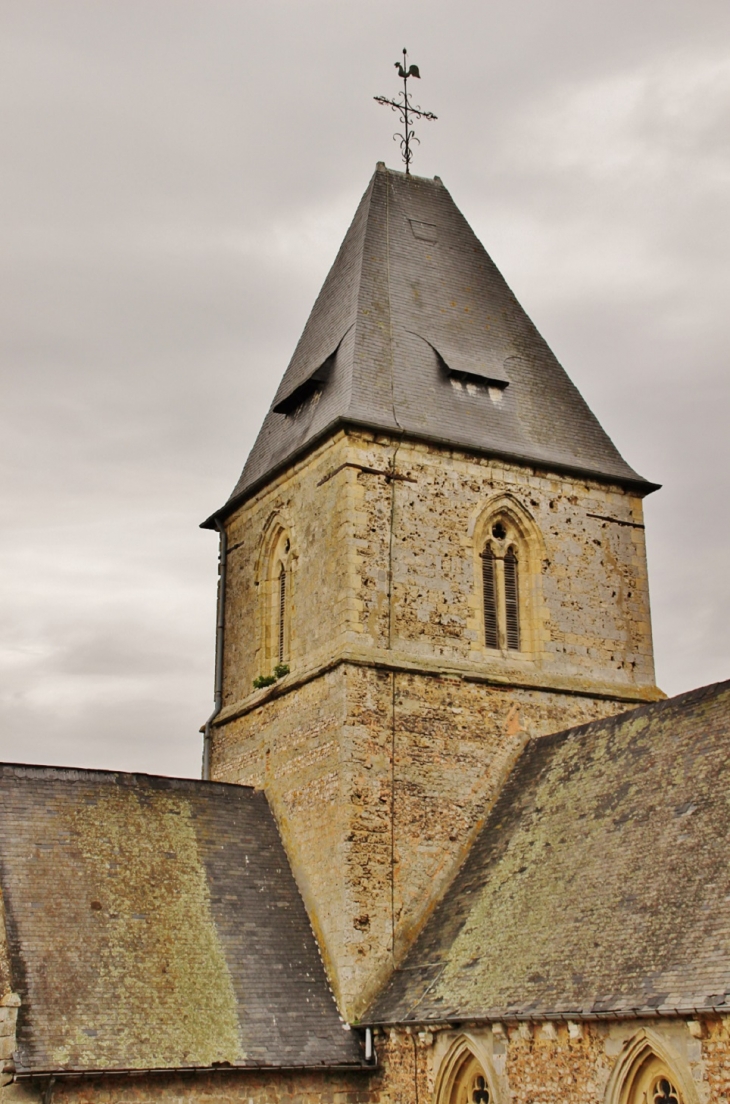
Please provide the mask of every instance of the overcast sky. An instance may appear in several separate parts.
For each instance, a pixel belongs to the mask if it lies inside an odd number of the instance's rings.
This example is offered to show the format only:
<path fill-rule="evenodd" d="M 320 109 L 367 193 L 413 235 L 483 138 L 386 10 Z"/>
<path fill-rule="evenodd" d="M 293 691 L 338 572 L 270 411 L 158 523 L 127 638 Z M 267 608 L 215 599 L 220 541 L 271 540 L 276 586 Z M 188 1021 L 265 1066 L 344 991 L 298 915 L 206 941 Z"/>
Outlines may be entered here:
<path fill-rule="evenodd" d="M 3 512 L 0 757 L 15 760 L 198 775 L 201 724 L 211 709 L 217 539 L 197 524 L 227 498 L 377 159 L 399 168 L 393 118 L 371 96 L 397 93 L 393 64 L 405 44 L 422 72 L 416 99 L 440 118 L 422 129 L 413 172 L 441 177 L 521 301 L 632 467 L 665 486 L 646 503 L 658 683 L 670 694 L 730 676 L 729 352 L 730 6 L 726 0 L 441 0 L 237 0 L 0 0 L 1 157 L 0 345 L 3 375 L 0 438 Z"/>

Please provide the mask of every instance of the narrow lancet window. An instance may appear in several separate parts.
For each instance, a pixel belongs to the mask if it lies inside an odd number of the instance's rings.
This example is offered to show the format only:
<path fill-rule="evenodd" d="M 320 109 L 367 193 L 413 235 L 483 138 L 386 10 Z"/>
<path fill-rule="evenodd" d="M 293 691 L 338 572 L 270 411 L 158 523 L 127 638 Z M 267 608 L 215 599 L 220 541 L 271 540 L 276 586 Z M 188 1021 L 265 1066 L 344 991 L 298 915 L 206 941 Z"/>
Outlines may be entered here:
<path fill-rule="evenodd" d="M 498 613 L 495 562 L 494 554 L 490 546 L 486 546 L 482 554 L 482 569 L 483 591 L 485 642 L 486 646 L 492 648 L 499 648 Z"/>
<path fill-rule="evenodd" d="M 519 600 L 518 577 L 518 561 L 514 550 L 510 548 L 505 556 L 504 563 L 505 613 L 505 640 L 507 649 L 520 650 Z"/>
<path fill-rule="evenodd" d="M 279 599 L 278 622 L 278 659 L 279 663 L 283 663 L 285 650 L 285 633 L 286 611 L 286 572 L 283 564 L 280 569 L 279 580 Z"/>

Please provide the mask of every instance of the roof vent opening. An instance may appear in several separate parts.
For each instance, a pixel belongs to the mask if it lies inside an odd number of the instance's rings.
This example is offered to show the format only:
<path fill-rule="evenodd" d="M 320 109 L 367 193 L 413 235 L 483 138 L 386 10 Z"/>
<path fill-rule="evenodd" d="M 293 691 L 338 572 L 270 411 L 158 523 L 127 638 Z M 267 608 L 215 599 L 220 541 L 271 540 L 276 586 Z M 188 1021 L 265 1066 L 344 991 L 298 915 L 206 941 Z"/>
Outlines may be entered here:
<path fill-rule="evenodd" d="M 428 338 L 424 338 L 436 354 L 441 369 L 450 379 L 453 385 L 472 394 L 489 389 L 490 397 L 493 390 L 500 392 L 508 387 L 510 382 L 501 361 L 488 356 L 482 357 L 470 351 L 466 353 L 455 348 L 446 346 L 441 342 L 437 345 Z"/>
<path fill-rule="evenodd" d="M 295 414 L 310 397 L 320 394 L 330 379 L 336 358 L 337 350 L 335 350 L 300 384 L 276 403 L 273 408 L 274 412 L 290 416 Z"/>
<path fill-rule="evenodd" d="M 509 385 L 509 381 L 501 370 L 499 365 L 483 366 L 478 363 L 464 364 L 464 358 L 459 358 L 458 367 L 446 360 L 442 355 L 438 353 L 439 360 L 442 368 L 450 378 L 461 382 L 466 389 L 473 392 L 474 384 L 479 389 L 506 389 Z"/>
<path fill-rule="evenodd" d="M 436 225 L 427 223 L 412 219 L 408 219 L 414 237 L 418 240 L 435 244 L 438 240 L 438 229 Z"/>

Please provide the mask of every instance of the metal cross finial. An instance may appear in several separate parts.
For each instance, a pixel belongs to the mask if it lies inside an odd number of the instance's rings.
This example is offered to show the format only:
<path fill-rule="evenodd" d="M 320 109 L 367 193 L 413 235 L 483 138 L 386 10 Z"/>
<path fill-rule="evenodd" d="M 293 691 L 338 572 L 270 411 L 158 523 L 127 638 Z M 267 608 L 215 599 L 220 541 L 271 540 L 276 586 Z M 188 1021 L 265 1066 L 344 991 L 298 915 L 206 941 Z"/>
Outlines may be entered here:
<path fill-rule="evenodd" d="M 412 143 L 420 142 L 411 128 L 413 119 L 437 120 L 437 116 L 430 112 L 422 110 L 418 105 L 414 105 L 411 101 L 407 83 L 409 77 L 421 78 L 418 66 L 414 64 L 408 65 L 406 48 L 403 48 L 403 61 L 394 63 L 398 73 L 403 80 L 404 87 L 397 100 L 390 99 L 383 96 L 373 97 L 378 103 L 389 106 L 400 114 L 400 118 L 403 125 L 403 132 L 395 132 L 394 139 L 399 140 L 405 165 L 406 174 L 410 174 L 410 164 L 413 156 Z"/>

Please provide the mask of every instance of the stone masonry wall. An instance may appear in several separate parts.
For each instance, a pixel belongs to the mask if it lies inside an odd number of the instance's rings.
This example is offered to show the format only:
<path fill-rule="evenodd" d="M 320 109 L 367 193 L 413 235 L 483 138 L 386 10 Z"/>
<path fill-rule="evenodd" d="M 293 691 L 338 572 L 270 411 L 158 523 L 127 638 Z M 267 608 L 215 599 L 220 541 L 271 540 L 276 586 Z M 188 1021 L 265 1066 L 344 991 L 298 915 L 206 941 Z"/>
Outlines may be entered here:
<path fill-rule="evenodd" d="M 574 686 L 595 691 L 599 683 L 618 691 L 642 691 L 654 686 L 654 675 L 645 548 L 641 499 L 620 489 L 453 453 L 424 444 L 379 442 L 360 436 L 351 438 L 350 456 L 365 468 L 387 469 L 394 460 L 396 471 L 405 478 L 390 482 L 349 468 L 337 478 L 353 481 L 355 564 L 353 585 L 362 610 L 360 644 L 396 649 L 415 659 L 472 666 L 518 681 L 549 679 L 572 680 Z M 533 646 L 527 655 L 512 653 L 496 657 L 482 644 L 478 547 L 479 521 L 490 502 L 506 497 L 525 511 L 542 537 L 535 600 Z M 392 610 L 388 601 L 388 584 L 392 574 Z"/>
<path fill-rule="evenodd" d="M 459 1030 L 419 1028 L 378 1030 L 375 1039 L 378 1067 L 368 1072 L 251 1070 L 194 1074 L 167 1074 L 56 1080 L 44 1104 L 179 1104 L 180 1100 L 210 1104 L 429 1104 L 450 1104 L 446 1097 L 447 1083 L 442 1073 L 453 1053 L 465 1045 L 478 1058 L 486 1075 L 492 1104 L 619 1104 L 611 1090 L 612 1075 L 632 1042 L 638 1038 L 658 1046 L 669 1057 L 683 1104 L 726 1104 L 730 1098 L 730 1020 L 725 1018 L 665 1019 L 580 1023 L 467 1025 Z M 48 1087 L 45 1080 L 8 1084 L 0 1092 L 1 1104 L 40 1104 Z"/>
<path fill-rule="evenodd" d="M 346 438 L 340 434 L 235 513 L 227 524 L 229 548 L 224 663 L 224 703 L 228 708 L 251 697 L 256 676 L 271 674 L 272 664 L 263 653 L 263 617 L 269 615 L 261 596 L 263 566 L 260 562 L 267 533 L 278 520 L 290 535 L 293 555 L 287 598 L 290 608 L 290 623 L 288 664 L 299 674 L 325 663 L 342 643 L 354 600 L 347 582 L 347 552 L 352 524 L 348 494 L 343 494 L 336 478 L 325 478 L 347 460 Z"/>
<path fill-rule="evenodd" d="M 622 710 L 660 695 L 654 686 L 641 501 L 621 490 L 402 441 L 377 440 L 367 433 L 340 433 L 243 505 L 228 522 L 230 555 L 227 587 L 224 706 L 213 733 L 212 777 L 265 787 L 307 906 L 342 1013 L 354 1018 L 407 950 L 460 863 L 525 739 Z M 525 518 L 526 543 L 520 554 L 524 634 L 530 650 L 499 653 L 482 646 L 480 568 L 484 512 L 496 498 Z M 262 618 L 271 614 L 260 593 L 262 547 L 276 524 L 290 533 L 292 548 L 288 674 L 270 688 L 253 691 L 253 678 L 268 671 L 262 652 Z"/>
<path fill-rule="evenodd" d="M 641 498 L 617 488 L 450 452 L 432 446 L 374 440 L 370 435 L 340 433 L 243 505 L 228 522 L 229 565 L 225 660 L 225 705 L 231 709 L 251 697 L 253 678 L 268 672 L 261 648 L 262 604 L 259 600 L 259 560 L 267 529 L 277 517 L 291 533 L 294 556 L 291 589 L 290 667 L 300 673 L 327 661 L 343 645 L 367 650 L 371 656 L 384 648 L 417 665 L 451 666 L 507 681 L 557 684 L 569 689 L 646 697 L 655 687 Z M 531 515 L 542 542 L 536 580 L 523 580 L 521 590 L 535 592 L 530 618 L 534 623 L 531 652 L 496 655 L 481 643 L 479 563 L 475 538 L 486 506 L 506 495 Z M 394 461 L 399 480 L 385 478 Z"/>
<path fill-rule="evenodd" d="M 49 1095 L 45 1096 L 49 1079 L 17 1082 L 0 1090 L 0 1101 L 4 1104 L 166 1104 L 180 1104 L 184 1101 L 205 1104 L 371 1104 L 377 1104 L 379 1095 L 371 1089 L 372 1075 L 367 1072 L 347 1074 L 341 1072 L 252 1070 L 240 1072 L 219 1071 L 196 1074 L 174 1073 L 81 1079 L 56 1079 Z"/>
<path fill-rule="evenodd" d="M 8 991 L 0 999 L 0 1087 L 10 1082 L 14 1068 L 13 1057 L 16 1047 L 16 1030 L 20 997 L 15 993 Z"/>
<path fill-rule="evenodd" d="M 342 875 L 348 801 L 343 775 L 345 712 L 345 684 L 340 670 L 336 669 L 306 683 L 294 691 L 268 700 L 243 717 L 218 730 L 213 746 L 212 776 L 217 780 L 264 788 L 278 822 L 284 843 L 331 977 L 336 977 L 338 934 L 343 928 L 345 879 Z"/>
<path fill-rule="evenodd" d="M 214 744 L 213 774 L 218 780 L 265 787 L 323 952 L 332 983 L 343 1013 L 355 1017 L 407 949 L 460 864 L 525 739 L 594 719 L 621 708 L 622 704 L 584 696 L 486 685 L 451 676 L 391 670 L 345 662 L 289 692 L 277 687 L 262 704 L 220 728 Z"/>
<path fill-rule="evenodd" d="M 619 1080 L 614 1072 L 634 1040 L 645 1040 L 652 1052 L 668 1056 L 682 1104 L 728 1104 L 730 1084 L 730 1019 L 716 1017 L 699 1019 L 665 1019 L 597 1022 L 496 1024 L 491 1026 L 465 1026 L 462 1030 L 392 1029 L 375 1036 L 376 1048 L 382 1068 L 383 1085 L 390 1100 L 447 1103 L 448 1081 L 443 1075 L 451 1056 L 465 1044 L 480 1062 L 486 1075 L 492 1104 L 618 1104 Z"/>

